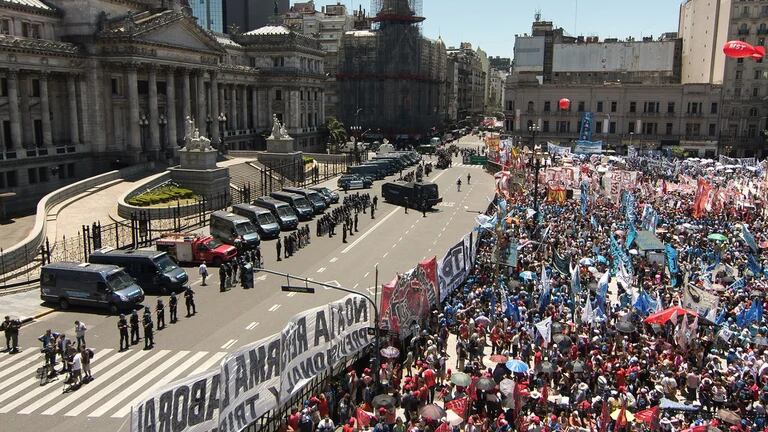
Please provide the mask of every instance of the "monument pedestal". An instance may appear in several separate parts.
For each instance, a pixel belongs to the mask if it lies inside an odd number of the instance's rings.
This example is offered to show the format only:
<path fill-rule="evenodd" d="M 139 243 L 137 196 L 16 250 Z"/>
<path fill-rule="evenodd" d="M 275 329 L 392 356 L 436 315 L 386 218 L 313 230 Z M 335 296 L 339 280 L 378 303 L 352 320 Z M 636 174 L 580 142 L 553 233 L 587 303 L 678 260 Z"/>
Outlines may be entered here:
<path fill-rule="evenodd" d="M 290 137 L 276 138 L 270 137 L 266 139 L 267 145 L 267 153 L 291 153 L 295 152 L 295 140 Z"/>
<path fill-rule="evenodd" d="M 217 161 L 218 151 L 209 147 L 199 148 L 184 148 L 179 150 L 180 166 L 168 169 L 171 173 L 171 179 L 181 186 L 189 189 L 201 196 L 208 198 L 223 196 L 229 196 L 230 188 L 230 182 L 229 169 L 224 167 L 217 167 Z"/>

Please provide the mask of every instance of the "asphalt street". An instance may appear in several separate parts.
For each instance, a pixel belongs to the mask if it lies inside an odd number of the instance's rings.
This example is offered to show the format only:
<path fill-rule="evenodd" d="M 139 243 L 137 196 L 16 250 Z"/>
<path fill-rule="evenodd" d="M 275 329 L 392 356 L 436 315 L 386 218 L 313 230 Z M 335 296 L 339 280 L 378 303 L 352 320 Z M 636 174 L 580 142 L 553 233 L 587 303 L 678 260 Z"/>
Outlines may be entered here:
<path fill-rule="evenodd" d="M 280 330 L 292 315 L 343 296 L 342 292 L 318 287 L 315 294 L 284 293 L 279 288 L 286 283 L 285 278 L 257 273 L 255 289 L 245 290 L 238 286 L 225 293 L 219 293 L 217 271 L 212 269 L 208 286 L 202 286 L 196 268 L 187 268 L 196 297 L 198 314 L 187 319 L 180 297 L 179 322 L 155 333 L 155 349 L 142 351 L 143 341 L 126 352 L 118 352 L 117 318 L 98 311 L 84 309 L 53 313 L 22 328 L 20 340 L 23 352 L 16 355 L 0 355 L 0 429 L 23 431 L 55 430 L 61 432 L 92 430 L 127 431 L 131 403 L 153 388 L 187 375 L 216 367 L 225 354 Z M 403 208 L 384 203 L 380 196 L 381 180 L 368 192 L 379 196 L 379 208 L 373 221 L 368 214 L 359 214 L 359 231 L 343 245 L 341 236 L 316 238 L 314 221 L 310 223 L 313 242 L 289 259 L 276 263 L 275 241 L 262 242 L 262 251 L 267 268 L 338 285 L 373 296 L 375 292 L 375 266 L 379 269 L 378 285 L 393 279 L 396 273 L 408 271 L 425 257 L 441 256 L 472 228 L 476 214 L 485 209 L 493 191 L 493 178 L 478 167 L 457 165 L 455 159 L 453 168 L 433 171 L 429 179 L 439 185 L 443 202 L 425 217 L 419 211 L 411 210 L 406 215 Z M 35 371 L 43 362 L 37 339 L 48 328 L 73 336 L 74 320 L 80 320 L 88 325 L 87 344 L 96 351 L 92 366 L 95 380 L 74 392 L 64 393 L 63 379 L 40 387 Z M 148 295 L 144 305 L 154 305 L 157 297 Z M 456 181 L 460 176 L 463 182 L 461 192 L 456 191 Z M 468 172 L 472 177 L 471 185 L 465 184 Z"/>

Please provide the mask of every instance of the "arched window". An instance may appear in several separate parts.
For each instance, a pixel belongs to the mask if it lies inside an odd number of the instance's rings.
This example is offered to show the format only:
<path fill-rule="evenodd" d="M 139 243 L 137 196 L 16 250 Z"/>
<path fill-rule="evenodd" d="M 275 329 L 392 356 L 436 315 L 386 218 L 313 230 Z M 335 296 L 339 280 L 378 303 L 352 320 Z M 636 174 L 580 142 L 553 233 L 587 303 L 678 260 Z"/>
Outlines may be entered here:
<path fill-rule="evenodd" d="M 527 105 L 527 111 L 529 112 L 533 112 L 534 110 L 534 103 L 533 101 L 529 101 Z"/>
<path fill-rule="evenodd" d="M 751 107 L 749 111 L 749 116 L 752 117 L 758 117 L 758 109 L 754 107 Z"/>

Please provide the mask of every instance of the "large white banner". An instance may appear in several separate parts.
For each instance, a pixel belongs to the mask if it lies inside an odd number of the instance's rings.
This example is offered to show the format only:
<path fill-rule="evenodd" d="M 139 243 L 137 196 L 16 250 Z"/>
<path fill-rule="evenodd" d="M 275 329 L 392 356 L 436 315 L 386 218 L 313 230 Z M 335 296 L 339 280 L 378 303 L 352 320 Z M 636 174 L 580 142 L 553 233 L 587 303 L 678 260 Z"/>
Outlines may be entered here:
<path fill-rule="evenodd" d="M 220 399 L 220 371 L 216 369 L 180 380 L 162 387 L 139 404 L 132 407 L 131 420 L 131 432 L 181 431 L 188 432 L 216 432 L 218 425 L 218 414 Z"/>
<path fill-rule="evenodd" d="M 353 355 L 368 346 L 371 340 L 367 332 L 370 325 L 369 308 L 365 298 L 358 295 L 349 295 L 343 299 L 301 313 L 292 318 L 281 333 L 262 340 L 226 357 L 222 364 L 222 394 L 218 432 L 238 432 L 268 411 L 275 408 L 301 389 L 311 379 L 341 362 L 347 356 Z"/>
<path fill-rule="evenodd" d="M 468 233 L 455 245 L 449 249 L 443 259 L 438 262 L 438 282 L 440 294 L 440 302 L 444 301 L 446 297 L 463 283 L 466 279 L 475 259 L 475 247 L 476 249 L 475 233 Z"/>

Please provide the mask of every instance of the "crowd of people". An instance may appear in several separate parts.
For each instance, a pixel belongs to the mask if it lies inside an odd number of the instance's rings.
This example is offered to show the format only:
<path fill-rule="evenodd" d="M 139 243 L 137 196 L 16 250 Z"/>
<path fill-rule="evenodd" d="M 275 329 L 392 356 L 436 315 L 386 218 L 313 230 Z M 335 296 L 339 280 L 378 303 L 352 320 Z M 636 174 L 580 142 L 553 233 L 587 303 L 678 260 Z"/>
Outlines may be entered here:
<path fill-rule="evenodd" d="M 405 338 L 391 337 L 384 362 L 358 365 L 288 414 L 282 425 L 282 431 L 341 430 L 351 432 L 372 428 L 376 432 L 433 431 L 626 431 L 633 430 L 754 432 L 765 429 L 768 398 L 768 328 L 763 317 L 766 264 L 761 254 L 768 245 L 762 202 L 762 171 L 760 167 L 705 168 L 715 162 L 667 160 L 645 161 L 617 158 L 613 161 L 582 159 L 553 160 L 554 167 L 570 164 L 579 167 L 587 184 L 570 201 L 545 203 L 546 189 L 536 200 L 525 185 L 498 192 L 487 214 L 481 217 L 476 260 L 465 283 L 421 319 L 421 331 Z M 607 172 L 638 169 L 638 183 L 624 186 L 620 200 L 595 187 Z M 638 251 L 637 230 L 647 231 L 666 247 L 661 256 Z M 715 189 L 703 198 L 695 182 L 700 175 Z M 691 210 L 704 198 L 703 215 Z"/>

